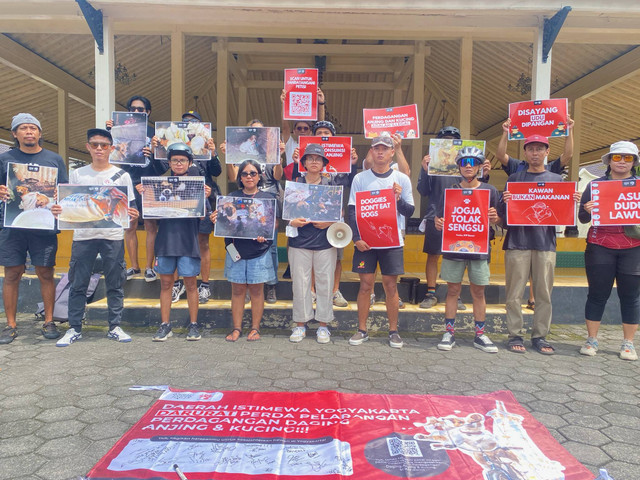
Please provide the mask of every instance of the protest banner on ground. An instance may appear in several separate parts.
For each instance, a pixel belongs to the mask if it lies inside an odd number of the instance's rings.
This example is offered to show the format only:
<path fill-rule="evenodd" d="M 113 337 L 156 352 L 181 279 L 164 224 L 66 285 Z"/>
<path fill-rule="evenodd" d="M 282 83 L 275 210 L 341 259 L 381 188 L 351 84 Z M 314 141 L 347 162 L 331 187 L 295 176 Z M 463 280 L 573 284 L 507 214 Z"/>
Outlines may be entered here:
<path fill-rule="evenodd" d="M 273 240 L 275 235 L 276 203 L 276 198 L 256 198 L 225 196 L 221 195 L 217 197 L 216 206 L 218 214 L 214 229 L 214 236 L 220 237 L 254 239 L 261 236 L 268 240 Z"/>
<path fill-rule="evenodd" d="M 302 120 L 317 121 L 317 116 L 318 102 L 317 98 L 318 80 L 318 69 L 313 68 L 307 69 L 299 68 L 301 69 L 284 69 L 284 87 L 285 93 L 284 112 L 284 120 Z"/>
<path fill-rule="evenodd" d="M 291 220 L 301 218 L 311 221 L 326 222 L 327 221 L 332 222 L 339 221 L 342 217 L 342 203 L 343 187 L 331 185 L 319 185 L 287 181 L 285 187 L 282 218 L 285 220 Z"/>
<path fill-rule="evenodd" d="M 129 228 L 128 204 L 128 187 L 111 185 L 82 185 L 60 184 L 58 188 L 58 202 L 62 208 L 62 213 L 58 216 L 59 223 L 57 227 L 61 230 Z"/>
<path fill-rule="evenodd" d="M 143 218 L 148 219 L 175 218 L 204 217 L 206 211 L 204 186 L 206 180 L 201 176 L 161 176 L 159 177 L 142 177 L 141 181 L 143 186 L 142 201 Z"/>
<path fill-rule="evenodd" d="M 29 229 L 50 230 L 54 229 L 55 223 L 55 218 L 50 210 L 55 201 L 55 195 L 58 172 L 58 168 L 37 165 L 8 162 L 6 184 L 9 191 L 9 198 L 4 204 L 4 227 L 29 228 Z"/>
<path fill-rule="evenodd" d="M 489 254 L 489 223 L 488 212 L 490 204 L 490 191 L 483 189 L 445 189 L 444 205 L 444 225 L 442 237 L 442 253 L 448 252 L 460 254 Z"/>
<path fill-rule="evenodd" d="M 603 225 L 640 225 L 640 182 L 636 179 L 626 179 L 623 180 L 595 181 L 591 182 L 591 198 L 594 202 L 594 207 L 591 214 L 592 220 L 592 225 L 596 226 Z"/>
<path fill-rule="evenodd" d="M 323 172 L 330 173 L 350 173 L 351 169 L 351 161 L 352 137 L 340 137 L 334 136 L 330 137 L 308 136 L 299 136 L 299 146 L 300 158 L 302 157 L 308 144 L 319 144 L 323 146 L 325 155 L 329 161 L 328 165 L 323 170 Z M 300 172 L 306 172 L 304 166 L 301 161 L 298 166 Z"/>
<path fill-rule="evenodd" d="M 173 143 L 183 143 L 187 145 L 191 148 L 193 154 L 194 160 L 211 160 L 212 153 L 207 147 L 207 143 L 211 138 L 211 123 L 207 122 L 155 122 L 155 136 L 159 138 L 160 142 L 158 146 L 154 149 L 154 158 L 158 160 L 167 160 L 167 150 Z"/>
<path fill-rule="evenodd" d="M 574 226 L 576 221 L 576 204 L 573 197 L 577 187 L 576 182 L 509 182 L 504 189 L 511 193 L 511 199 L 506 202 L 507 208 L 507 222 L 509 226 Z"/>
<path fill-rule="evenodd" d="M 117 165 L 123 164 L 134 165 L 145 165 L 148 160 L 144 155 L 143 148 L 148 146 L 147 129 L 147 121 L 148 117 L 147 113 L 135 112 L 112 112 L 112 117 L 113 125 L 110 131 L 113 139 L 113 144 L 114 148 L 109 157 L 109 163 Z"/>
<path fill-rule="evenodd" d="M 382 190 L 355 192 L 356 202 L 355 208 L 356 212 L 356 221 L 361 239 L 367 243 L 371 248 L 387 248 L 400 246 L 396 208 L 396 198 L 393 189 L 384 189 Z"/>
<path fill-rule="evenodd" d="M 475 147 L 480 149 L 484 154 L 485 148 L 485 141 L 479 140 L 440 139 L 434 138 L 430 140 L 429 152 L 430 158 L 428 169 L 428 175 L 451 176 L 460 176 L 459 168 L 456 162 L 456 158 L 458 151 L 465 147 Z M 482 168 L 479 172 L 479 176 L 482 176 Z"/>
<path fill-rule="evenodd" d="M 523 140 L 532 135 L 541 135 L 545 137 L 560 137 L 568 135 L 568 118 L 567 114 L 568 110 L 567 98 L 555 99 L 539 100 L 513 103 L 509 104 L 509 118 L 511 121 L 508 140 Z"/>
<path fill-rule="evenodd" d="M 239 164 L 246 160 L 254 160 L 262 164 L 280 164 L 280 128 L 276 127 L 226 127 L 225 131 L 226 143 L 226 155 L 225 160 L 227 164 Z"/>
<path fill-rule="evenodd" d="M 403 138 L 420 138 L 420 131 L 417 104 L 375 109 L 363 109 L 363 115 L 364 133 L 366 138 L 374 138 L 378 136 L 399 134 Z"/>

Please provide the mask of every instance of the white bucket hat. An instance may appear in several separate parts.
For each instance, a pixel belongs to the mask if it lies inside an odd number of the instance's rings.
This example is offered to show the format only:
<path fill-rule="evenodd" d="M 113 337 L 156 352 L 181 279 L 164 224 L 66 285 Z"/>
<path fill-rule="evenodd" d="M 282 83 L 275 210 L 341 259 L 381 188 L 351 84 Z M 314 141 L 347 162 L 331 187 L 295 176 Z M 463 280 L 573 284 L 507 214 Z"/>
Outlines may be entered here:
<path fill-rule="evenodd" d="M 610 152 L 606 154 L 601 157 L 603 164 L 608 166 L 610 163 L 611 155 L 616 154 L 632 154 L 635 158 L 633 166 L 637 166 L 639 162 L 639 150 L 637 146 L 633 143 L 628 141 L 620 141 L 615 143 L 610 146 Z"/>

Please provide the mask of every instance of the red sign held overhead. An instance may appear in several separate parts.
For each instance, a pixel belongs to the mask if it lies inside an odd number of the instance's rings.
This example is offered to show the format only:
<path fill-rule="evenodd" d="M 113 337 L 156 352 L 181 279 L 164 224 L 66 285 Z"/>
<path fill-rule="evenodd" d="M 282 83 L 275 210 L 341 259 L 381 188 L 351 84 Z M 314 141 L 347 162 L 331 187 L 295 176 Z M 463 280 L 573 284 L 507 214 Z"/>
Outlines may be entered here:
<path fill-rule="evenodd" d="M 640 224 L 640 182 L 636 179 L 628 179 L 624 180 L 595 181 L 591 182 L 591 197 L 594 202 L 594 207 L 592 211 L 592 225 L 596 226 L 603 225 L 636 225 Z"/>
<path fill-rule="evenodd" d="M 511 199 L 506 202 L 507 208 L 507 222 L 509 226 L 573 226 L 576 222 L 576 205 L 573 196 L 576 191 L 576 182 L 508 182 L 505 189 L 511 193 Z"/>
<path fill-rule="evenodd" d="M 403 138 L 420 138 L 420 133 L 417 104 L 403 106 L 375 109 L 363 109 L 363 115 L 364 133 L 366 138 L 374 138 L 378 136 L 399 134 Z"/>
<path fill-rule="evenodd" d="M 533 101 L 521 102 L 509 104 L 509 118 L 511 122 L 509 133 L 509 140 L 523 140 L 533 135 L 541 135 L 545 137 L 560 137 L 568 135 L 568 118 L 567 114 L 568 110 L 566 97 L 561 99 L 537 100 Z"/>
<path fill-rule="evenodd" d="M 382 189 L 384 190 L 356 192 L 356 221 L 361 239 L 367 243 L 371 248 L 388 248 L 400 246 L 396 207 L 396 197 L 393 189 Z"/>
<path fill-rule="evenodd" d="M 444 205 L 444 225 L 442 239 L 442 253 L 471 254 L 489 254 L 489 223 L 488 212 L 490 204 L 490 191 L 483 189 L 446 189 Z"/>
<path fill-rule="evenodd" d="M 322 145 L 329 163 L 323 171 L 327 173 L 350 173 L 351 169 L 351 161 L 352 137 L 319 137 L 301 136 L 299 139 L 299 147 L 300 157 L 302 157 L 308 144 L 318 144 Z M 301 161 L 299 164 L 299 171 L 304 172 L 306 171 Z"/>
<path fill-rule="evenodd" d="M 301 120 L 316 121 L 318 105 L 317 100 L 318 78 L 318 69 L 285 69 L 284 74 L 284 88 L 285 92 L 284 111 L 284 120 Z"/>

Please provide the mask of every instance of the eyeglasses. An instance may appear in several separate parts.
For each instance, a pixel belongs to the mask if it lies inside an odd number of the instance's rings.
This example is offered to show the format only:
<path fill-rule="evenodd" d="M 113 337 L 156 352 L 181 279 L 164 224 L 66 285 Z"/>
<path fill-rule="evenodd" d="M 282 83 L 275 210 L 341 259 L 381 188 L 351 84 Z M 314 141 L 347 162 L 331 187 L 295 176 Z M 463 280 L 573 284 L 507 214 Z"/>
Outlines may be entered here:
<path fill-rule="evenodd" d="M 465 167 L 472 166 L 476 166 L 481 164 L 480 160 L 474 157 L 467 157 L 459 160 L 458 162 L 460 166 Z"/>
<path fill-rule="evenodd" d="M 133 106 L 129 108 L 130 113 L 131 112 L 138 112 L 142 113 L 146 112 L 146 111 L 145 107 L 139 107 L 141 106 L 135 107 Z"/>
<path fill-rule="evenodd" d="M 611 160 L 614 162 L 618 162 L 623 160 L 626 163 L 633 163 L 635 160 L 635 156 L 630 154 L 614 154 L 612 155 L 611 156 Z"/>
<path fill-rule="evenodd" d="M 98 142 L 89 142 L 90 147 L 94 149 L 108 149 L 112 146 L 110 143 Z"/>
<path fill-rule="evenodd" d="M 310 127 L 306 126 L 299 126 L 295 128 L 297 129 L 295 130 L 300 131 L 310 131 Z"/>
<path fill-rule="evenodd" d="M 304 161 L 306 163 L 311 162 L 320 163 L 324 161 L 322 157 L 316 156 L 307 156 Z"/>
<path fill-rule="evenodd" d="M 180 164 L 185 164 L 189 162 L 189 160 L 187 159 L 173 159 L 173 158 L 169 160 L 171 162 L 169 163 Z"/>
<path fill-rule="evenodd" d="M 248 177 L 253 177 L 251 178 L 258 176 L 258 172 L 254 171 L 246 172 L 248 171 L 245 171 L 241 172 L 241 177 L 245 178 Z"/>

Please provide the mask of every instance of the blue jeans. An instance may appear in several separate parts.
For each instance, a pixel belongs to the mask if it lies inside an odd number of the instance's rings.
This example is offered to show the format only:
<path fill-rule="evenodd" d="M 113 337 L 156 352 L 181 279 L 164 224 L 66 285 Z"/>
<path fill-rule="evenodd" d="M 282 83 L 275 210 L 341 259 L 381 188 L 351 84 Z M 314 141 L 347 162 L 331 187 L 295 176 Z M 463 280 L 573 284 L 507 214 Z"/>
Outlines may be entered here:
<path fill-rule="evenodd" d="M 270 248 L 270 252 L 274 267 L 275 279 L 266 282 L 267 285 L 277 285 L 278 281 L 278 266 L 279 266 L 277 246 L 277 237 L 275 238 Z"/>

